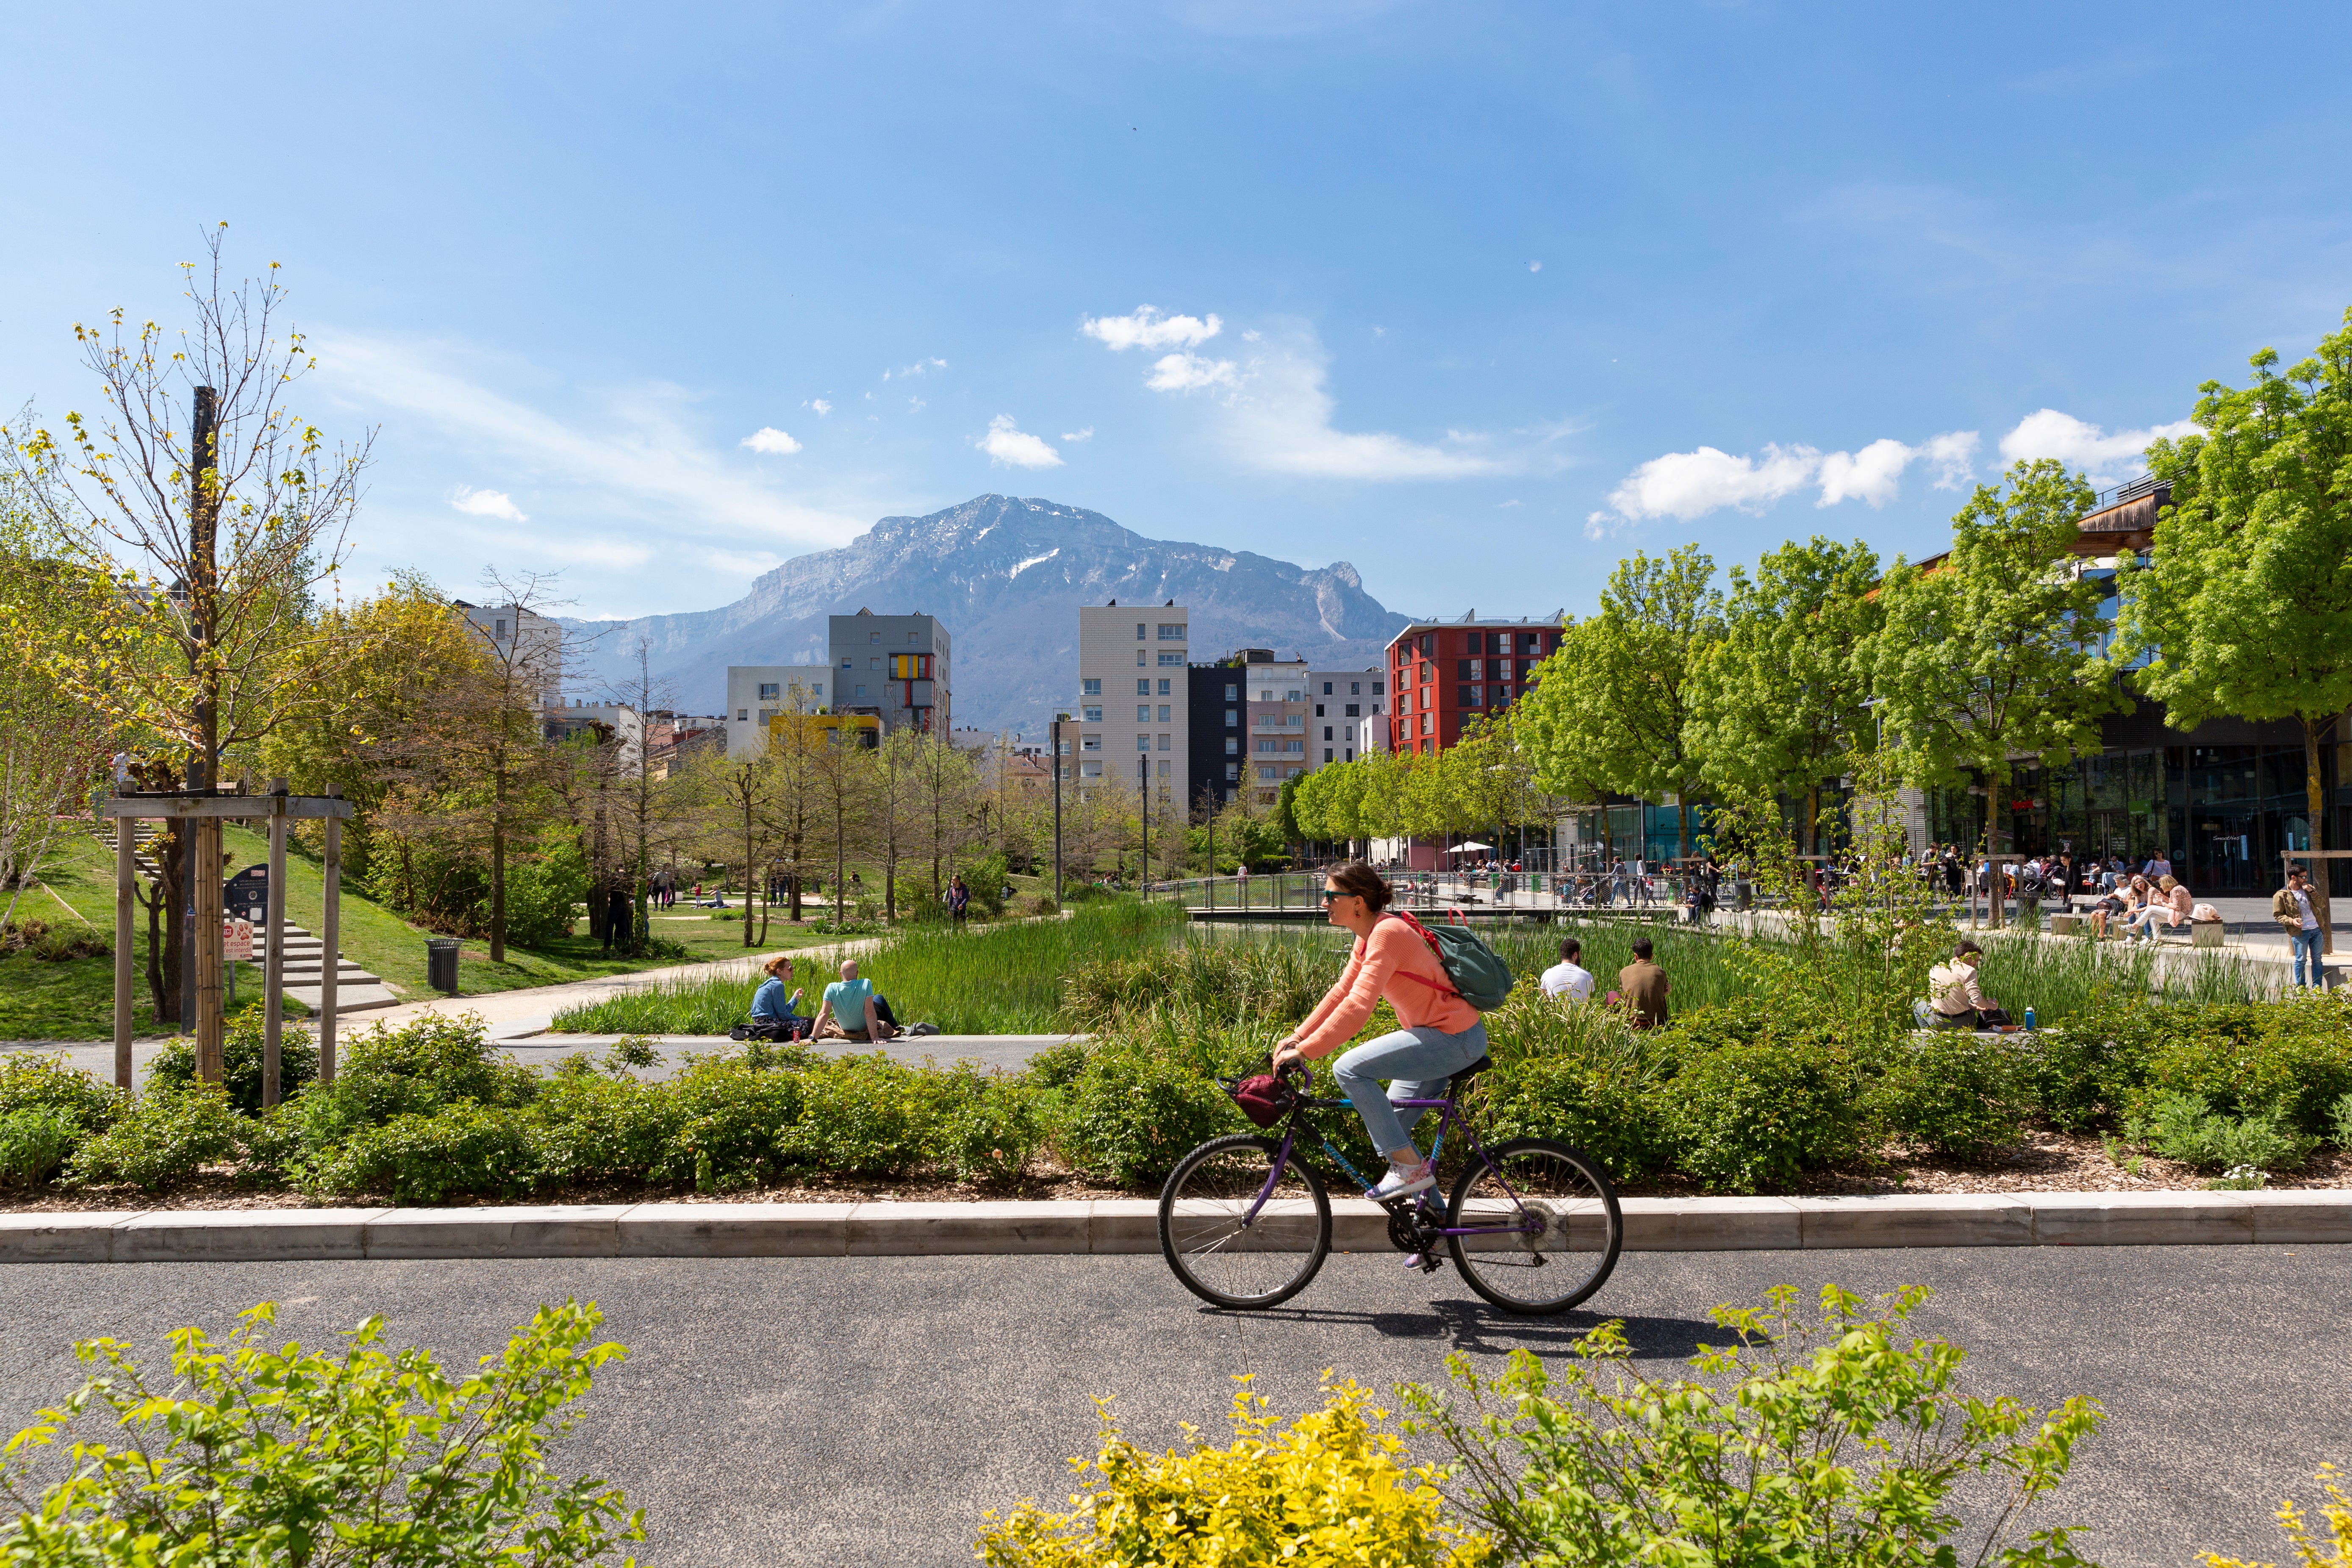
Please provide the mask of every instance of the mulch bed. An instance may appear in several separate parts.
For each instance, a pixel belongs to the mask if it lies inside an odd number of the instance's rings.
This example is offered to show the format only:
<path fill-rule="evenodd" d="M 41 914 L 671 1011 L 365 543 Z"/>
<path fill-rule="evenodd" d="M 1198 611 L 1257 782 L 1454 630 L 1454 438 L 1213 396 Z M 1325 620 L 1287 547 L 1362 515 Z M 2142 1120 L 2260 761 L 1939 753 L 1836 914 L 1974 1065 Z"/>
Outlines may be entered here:
<path fill-rule="evenodd" d="M 2137 1157 L 2136 1171 L 2114 1163 L 2098 1136 L 2034 1127 L 2019 1144 L 1974 1165 L 1885 1151 L 1877 1158 L 1808 1174 L 1799 1183 L 1797 1195 L 1844 1195 L 1907 1193 L 2161 1192 L 2200 1189 L 2207 1178 L 2185 1165 L 2151 1156 Z M 569 1188 L 553 1200 L 567 1204 L 946 1202 L 992 1200 L 1075 1200 L 1155 1197 L 1157 1189 L 1128 1191 L 1040 1160 L 1038 1169 L 1022 1182 L 979 1186 L 932 1174 L 893 1181 L 803 1174 L 775 1185 L 714 1194 L 646 1185 Z M 159 1195 L 117 1186 L 13 1196 L 0 1194 L 0 1213 L 76 1212 L 183 1209 L 222 1210 L 379 1205 L 388 1198 L 349 1198 L 320 1205 L 293 1192 L 242 1187 L 233 1173 L 222 1171 Z M 2352 1155 L 2322 1150 L 2301 1171 L 2273 1175 L 2273 1189 L 2352 1189 Z M 1687 1179 L 1669 1177 L 1624 1185 L 1626 1196 L 1700 1196 L 1702 1189 Z M 467 1199 L 448 1206 L 492 1206 L 496 1201 Z"/>

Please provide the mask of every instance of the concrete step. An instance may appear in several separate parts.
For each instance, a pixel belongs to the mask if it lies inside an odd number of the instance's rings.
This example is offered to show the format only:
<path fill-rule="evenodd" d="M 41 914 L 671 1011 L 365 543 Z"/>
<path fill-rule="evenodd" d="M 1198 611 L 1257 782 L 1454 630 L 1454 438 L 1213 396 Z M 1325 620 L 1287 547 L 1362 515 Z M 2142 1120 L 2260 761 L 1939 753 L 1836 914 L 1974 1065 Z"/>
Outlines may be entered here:
<path fill-rule="evenodd" d="M 377 981 L 352 986 L 339 983 L 336 1011 L 338 1016 L 386 1008 L 399 1005 L 405 998 L 393 992 L 383 982 Z M 315 982 L 307 985 L 287 984 L 282 994 L 308 1006 L 315 1013 L 322 1006 L 320 988 Z"/>

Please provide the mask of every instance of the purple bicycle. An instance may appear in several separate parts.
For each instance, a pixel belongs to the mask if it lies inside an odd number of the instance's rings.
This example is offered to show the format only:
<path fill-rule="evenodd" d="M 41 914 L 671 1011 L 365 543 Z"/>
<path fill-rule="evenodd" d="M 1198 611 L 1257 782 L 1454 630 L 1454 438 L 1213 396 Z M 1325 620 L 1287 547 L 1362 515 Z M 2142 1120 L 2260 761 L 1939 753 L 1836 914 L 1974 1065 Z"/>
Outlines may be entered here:
<path fill-rule="evenodd" d="M 1398 1105 L 1433 1111 L 1440 1127 L 1430 1154 L 1438 1160 L 1448 1136 L 1458 1127 L 1467 1155 L 1442 1206 L 1435 1188 L 1386 1204 L 1388 1240 L 1401 1252 L 1419 1255 L 1424 1270 L 1434 1269 L 1441 1242 L 1471 1288 L 1497 1308 L 1531 1316 L 1561 1312 L 1586 1300 L 1608 1279 L 1621 1250 L 1623 1226 L 1616 1193 L 1596 1160 L 1563 1143 L 1540 1138 L 1517 1138 L 1486 1149 L 1456 1104 L 1472 1079 L 1493 1064 L 1484 1057 L 1452 1078 L 1444 1099 L 1402 1100 Z M 1286 1119 L 1278 1137 L 1244 1133 L 1212 1139 L 1185 1155 L 1170 1173 L 1159 1200 L 1159 1233 L 1165 1259 L 1185 1289 L 1214 1305 L 1243 1310 L 1273 1308 L 1307 1287 L 1328 1257 L 1334 1234 L 1327 1184 L 1298 1146 L 1302 1131 L 1317 1141 L 1360 1192 L 1371 1185 L 1315 1122 L 1318 1112 L 1353 1110 L 1345 1099 L 1315 1099 L 1286 1074 L 1279 1080 Z"/>

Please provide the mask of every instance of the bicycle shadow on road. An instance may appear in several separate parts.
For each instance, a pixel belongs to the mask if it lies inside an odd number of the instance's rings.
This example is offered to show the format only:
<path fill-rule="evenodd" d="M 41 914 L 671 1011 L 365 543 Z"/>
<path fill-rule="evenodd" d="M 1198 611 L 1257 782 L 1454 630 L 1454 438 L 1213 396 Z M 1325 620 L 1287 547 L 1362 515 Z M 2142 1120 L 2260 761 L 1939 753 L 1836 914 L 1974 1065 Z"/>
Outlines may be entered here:
<path fill-rule="evenodd" d="M 1474 1299 L 1432 1300 L 1426 1311 L 1359 1311 L 1311 1308 L 1239 1312 L 1211 1307 L 1202 1309 L 1203 1316 L 1365 1327 L 1385 1338 L 1444 1340 L 1449 1348 L 1475 1355 L 1501 1356 L 1515 1349 L 1528 1349 L 1540 1355 L 1565 1354 L 1586 1334 L 1605 1321 L 1619 1321 L 1634 1361 L 1689 1360 L 1704 1342 L 1724 1343 L 1734 1336 L 1712 1321 L 1573 1310 L 1547 1318 L 1517 1317 Z"/>

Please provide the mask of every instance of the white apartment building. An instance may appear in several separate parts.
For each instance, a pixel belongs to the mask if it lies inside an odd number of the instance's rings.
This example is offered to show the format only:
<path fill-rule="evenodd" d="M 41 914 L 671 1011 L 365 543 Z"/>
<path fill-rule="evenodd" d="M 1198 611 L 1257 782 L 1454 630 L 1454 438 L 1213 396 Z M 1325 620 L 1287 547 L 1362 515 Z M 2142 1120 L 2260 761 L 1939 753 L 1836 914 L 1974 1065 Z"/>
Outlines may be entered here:
<path fill-rule="evenodd" d="M 1359 670 L 1311 672 L 1309 679 L 1310 730 L 1307 745 L 1310 766 L 1352 761 L 1372 750 L 1387 750 L 1386 678 L 1382 668 L 1376 667 Z M 1376 746 L 1367 741 L 1371 733 L 1379 737 Z"/>
<path fill-rule="evenodd" d="M 556 621 L 518 605 L 478 606 L 459 599 L 451 601 L 453 607 L 464 614 L 497 664 L 510 665 L 520 680 L 535 689 L 540 707 L 552 709 L 562 704 L 563 629 Z"/>
<path fill-rule="evenodd" d="M 559 702 L 545 709 L 541 714 L 542 734 L 551 742 L 562 743 L 588 731 L 608 735 L 619 744 L 617 764 L 622 773 L 635 774 L 644 765 L 646 731 L 645 722 L 636 710 L 624 704 L 589 703 L 574 699 L 568 706 Z"/>
<path fill-rule="evenodd" d="M 1079 607 L 1079 692 L 1064 736 L 1076 731 L 1069 774 L 1082 794 L 1110 777 L 1132 785 L 1150 779 L 1154 805 L 1183 805 L 1189 756 L 1188 613 L 1181 605 L 1120 606 L 1116 601 L 1105 605 Z"/>
<path fill-rule="evenodd" d="M 1272 805 L 1283 781 L 1308 772 L 1318 752 L 1308 750 L 1310 729 L 1312 676 L 1306 660 L 1276 661 L 1268 649 L 1246 649 L 1240 671 L 1243 678 L 1245 719 L 1244 786 L 1255 805 Z"/>
<path fill-rule="evenodd" d="M 832 705 L 826 692 L 832 671 L 824 665 L 728 667 L 727 678 L 728 754 L 730 759 L 761 755 L 769 742 L 771 721 L 782 713 L 812 713 Z"/>

